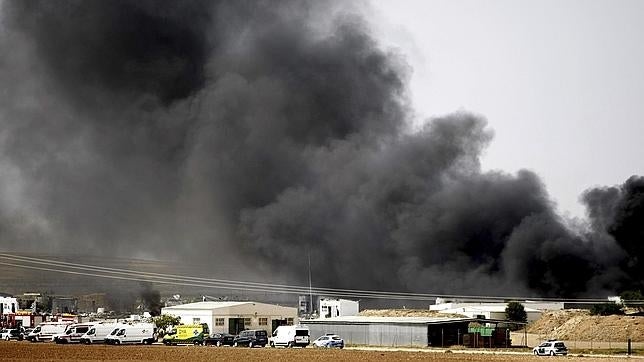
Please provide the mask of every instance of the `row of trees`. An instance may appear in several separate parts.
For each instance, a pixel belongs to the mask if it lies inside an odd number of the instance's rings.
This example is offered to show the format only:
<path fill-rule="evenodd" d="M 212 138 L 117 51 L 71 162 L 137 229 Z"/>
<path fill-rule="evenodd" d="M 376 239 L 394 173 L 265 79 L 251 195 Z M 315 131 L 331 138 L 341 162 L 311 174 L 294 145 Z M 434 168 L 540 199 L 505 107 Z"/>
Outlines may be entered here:
<path fill-rule="evenodd" d="M 644 308 L 642 301 L 644 301 L 644 295 L 642 295 L 641 291 L 637 290 L 638 291 L 626 291 L 620 294 L 621 303 L 620 304 L 613 302 L 602 303 L 593 305 L 590 310 L 590 315 L 599 315 L 603 316 L 612 315 L 624 315 L 624 308 L 636 308 L 640 309 Z M 518 322 L 527 322 L 527 314 L 524 307 L 521 303 L 512 301 L 508 303 L 505 311 L 507 320 Z"/>

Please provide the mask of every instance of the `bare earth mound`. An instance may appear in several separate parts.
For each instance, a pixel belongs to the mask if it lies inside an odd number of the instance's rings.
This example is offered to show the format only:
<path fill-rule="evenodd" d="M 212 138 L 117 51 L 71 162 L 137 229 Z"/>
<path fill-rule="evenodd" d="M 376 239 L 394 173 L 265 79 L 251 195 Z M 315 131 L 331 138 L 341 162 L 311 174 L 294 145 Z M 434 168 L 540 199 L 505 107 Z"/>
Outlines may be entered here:
<path fill-rule="evenodd" d="M 644 342 L 644 317 L 638 316 L 591 316 L 587 310 L 563 310 L 559 311 L 544 312 L 541 318 L 528 326 L 528 333 L 543 335 L 552 338 L 567 340 L 575 340 L 614 341 L 623 341 L 630 337 L 633 342 Z"/>

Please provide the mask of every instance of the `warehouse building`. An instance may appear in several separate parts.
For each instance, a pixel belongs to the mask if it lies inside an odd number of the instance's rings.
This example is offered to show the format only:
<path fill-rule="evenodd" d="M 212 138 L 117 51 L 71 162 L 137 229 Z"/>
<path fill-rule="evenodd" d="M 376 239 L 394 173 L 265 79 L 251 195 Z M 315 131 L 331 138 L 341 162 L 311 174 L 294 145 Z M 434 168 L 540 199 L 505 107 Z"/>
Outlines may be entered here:
<path fill-rule="evenodd" d="M 505 319 L 506 315 L 505 311 L 507 307 L 507 303 L 443 303 L 445 304 L 433 305 L 430 306 L 430 310 L 448 314 L 458 314 L 473 318 L 482 318 L 500 320 Z M 532 322 L 538 320 L 542 314 L 541 310 L 523 306 L 527 316 L 527 322 Z"/>
<path fill-rule="evenodd" d="M 338 334 L 344 339 L 346 344 L 374 346 L 409 347 L 446 347 L 456 345 L 462 345 L 474 347 L 507 347 L 511 345 L 508 329 L 502 325 L 506 322 L 475 318 L 419 317 L 381 317 L 354 316 L 308 320 L 304 320 L 300 323 L 310 329 L 312 340 L 325 334 Z"/>
<path fill-rule="evenodd" d="M 245 329 L 265 329 L 270 335 L 279 325 L 289 325 L 297 323 L 297 307 L 287 307 L 269 304 L 253 302 L 214 302 L 206 301 L 166 307 L 162 308 L 161 313 L 181 317 L 181 323 L 190 324 L 207 323 L 211 332 L 222 332 L 236 334 Z"/>

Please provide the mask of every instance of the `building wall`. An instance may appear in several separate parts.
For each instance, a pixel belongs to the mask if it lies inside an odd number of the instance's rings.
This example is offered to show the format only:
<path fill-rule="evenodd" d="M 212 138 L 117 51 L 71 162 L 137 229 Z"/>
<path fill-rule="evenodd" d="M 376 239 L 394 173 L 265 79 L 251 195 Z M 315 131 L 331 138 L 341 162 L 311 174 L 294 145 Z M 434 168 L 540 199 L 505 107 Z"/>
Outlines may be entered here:
<path fill-rule="evenodd" d="M 428 330 L 426 324 L 380 324 L 376 323 L 370 324 L 345 324 L 323 323 L 308 323 L 304 320 L 302 324 L 308 326 L 313 340 L 325 334 L 330 333 L 337 334 L 345 340 L 345 344 L 376 346 L 383 346 L 402 347 L 406 346 L 421 347 L 426 347 L 428 344 Z"/>
<path fill-rule="evenodd" d="M 355 301 L 348 300 L 342 299 L 320 299 L 319 304 L 319 318 L 332 318 L 342 316 L 354 316 L 358 315 L 359 311 L 359 302 Z"/>
<path fill-rule="evenodd" d="M 0 314 L 15 314 L 18 310 L 18 303 L 16 298 L 12 297 L 0 297 L 0 302 L 2 305 L 2 309 L 0 312 Z"/>
<path fill-rule="evenodd" d="M 297 313 L 297 308 L 279 306 L 260 303 L 249 303 L 222 308 L 206 309 L 181 309 L 176 306 L 171 308 L 162 308 L 162 314 L 168 314 L 181 317 L 181 323 L 188 324 L 197 323 L 207 323 L 211 333 L 216 332 L 220 332 L 229 333 L 232 322 L 243 319 L 243 329 L 262 329 L 271 334 L 275 323 L 284 324 L 289 323 L 293 324 L 298 322 Z M 217 325 L 217 319 L 223 319 L 223 325 Z"/>

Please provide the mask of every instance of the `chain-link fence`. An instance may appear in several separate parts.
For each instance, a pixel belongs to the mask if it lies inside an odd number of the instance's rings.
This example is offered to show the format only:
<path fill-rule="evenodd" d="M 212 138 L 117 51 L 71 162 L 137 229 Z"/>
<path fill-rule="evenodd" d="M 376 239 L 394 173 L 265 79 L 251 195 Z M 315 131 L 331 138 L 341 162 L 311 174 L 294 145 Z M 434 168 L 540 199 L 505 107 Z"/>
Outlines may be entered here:
<path fill-rule="evenodd" d="M 626 351 L 628 348 L 628 338 L 617 339 L 606 338 L 610 336 L 601 335 L 601 338 L 590 338 L 586 340 L 562 339 L 557 339 L 563 341 L 570 350 L 590 350 L 622 350 Z M 524 333 L 523 331 L 511 332 L 512 344 L 515 346 L 523 346 L 534 347 L 547 340 L 552 338 L 545 334 L 536 334 Z M 631 346 L 632 350 L 644 350 L 644 342 L 631 342 Z M 596 332 L 601 334 L 601 329 Z"/>

